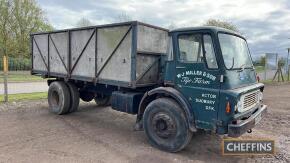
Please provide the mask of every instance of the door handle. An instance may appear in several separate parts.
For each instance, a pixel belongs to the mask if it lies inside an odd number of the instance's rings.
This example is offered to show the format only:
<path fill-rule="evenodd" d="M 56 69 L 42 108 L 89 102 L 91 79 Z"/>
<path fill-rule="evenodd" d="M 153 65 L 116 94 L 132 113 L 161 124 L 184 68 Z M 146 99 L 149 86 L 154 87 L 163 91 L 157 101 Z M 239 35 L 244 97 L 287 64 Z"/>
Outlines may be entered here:
<path fill-rule="evenodd" d="M 184 67 L 178 66 L 175 68 L 186 68 Z"/>
<path fill-rule="evenodd" d="M 220 77 L 220 83 L 223 83 L 224 81 L 224 77 L 226 76 L 222 75 Z"/>

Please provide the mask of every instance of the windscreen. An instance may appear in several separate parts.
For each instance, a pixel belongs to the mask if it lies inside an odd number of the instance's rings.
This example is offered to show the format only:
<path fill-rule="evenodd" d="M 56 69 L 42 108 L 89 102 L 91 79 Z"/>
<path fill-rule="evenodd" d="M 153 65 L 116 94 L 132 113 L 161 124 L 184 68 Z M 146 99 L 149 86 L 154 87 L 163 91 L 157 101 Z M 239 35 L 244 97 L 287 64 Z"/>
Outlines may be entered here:
<path fill-rule="evenodd" d="M 221 48 L 224 61 L 226 68 L 229 69 L 249 68 L 253 66 L 252 61 L 250 57 L 249 48 L 248 50 L 247 44 L 245 40 L 239 37 L 233 35 L 227 34 L 223 34 L 221 33 L 218 35 Z"/>

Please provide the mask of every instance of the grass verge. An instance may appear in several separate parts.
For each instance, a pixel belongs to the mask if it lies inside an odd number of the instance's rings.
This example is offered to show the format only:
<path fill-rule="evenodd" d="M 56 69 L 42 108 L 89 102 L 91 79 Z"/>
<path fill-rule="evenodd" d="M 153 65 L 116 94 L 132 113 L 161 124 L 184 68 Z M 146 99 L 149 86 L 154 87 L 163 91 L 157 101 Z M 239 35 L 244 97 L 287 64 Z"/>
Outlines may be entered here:
<path fill-rule="evenodd" d="M 35 93 L 29 93 L 13 94 L 9 94 L 8 97 L 8 101 L 11 102 L 17 101 L 30 100 L 42 99 L 46 99 L 47 97 L 47 92 L 37 92 Z M 4 102 L 4 95 L 0 95 L 0 103 L 3 102 Z"/>
<path fill-rule="evenodd" d="M 30 72 L 28 71 L 10 71 L 8 74 L 8 82 L 32 82 L 41 81 L 45 81 L 44 79 L 38 76 L 36 76 L 30 75 Z M 3 83 L 4 73 L 2 72 L 0 72 L 0 83 Z"/>
<path fill-rule="evenodd" d="M 285 84 L 290 83 L 290 81 L 285 80 L 284 82 L 278 82 L 277 80 L 273 81 L 271 80 L 273 79 L 268 79 L 270 80 L 264 80 L 260 81 L 261 83 L 268 84 L 283 84 L 287 83 Z"/>
<path fill-rule="evenodd" d="M 265 71 L 265 67 L 263 66 L 255 66 L 255 71 L 258 73 L 264 72 Z"/>

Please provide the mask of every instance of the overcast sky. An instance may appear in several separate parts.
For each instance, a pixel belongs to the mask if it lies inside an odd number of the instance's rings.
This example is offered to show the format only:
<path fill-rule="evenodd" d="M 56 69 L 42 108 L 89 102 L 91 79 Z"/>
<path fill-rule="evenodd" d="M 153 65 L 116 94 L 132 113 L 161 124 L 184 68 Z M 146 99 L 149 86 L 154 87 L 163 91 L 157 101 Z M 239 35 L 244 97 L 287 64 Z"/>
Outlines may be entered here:
<path fill-rule="evenodd" d="M 271 52 L 278 53 L 282 55 L 287 55 L 286 48 L 290 47 L 290 15 L 290 0 L 202 0 L 116 0 L 38 0 L 39 4 L 45 12 L 49 22 L 57 29 L 69 28 L 74 27 L 77 21 L 83 17 L 90 20 L 94 24 L 99 24 L 112 23 L 117 21 L 119 16 L 125 13 L 135 20 L 141 21 L 166 28 L 173 24 L 177 27 L 194 26 L 200 26 L 207 20 L 212 18 L 219 19 L 231 22 L 236 25 L 243 34 L 248 40 L 249 45 L 252 55 L 257 56 L 264 53 Z"/>

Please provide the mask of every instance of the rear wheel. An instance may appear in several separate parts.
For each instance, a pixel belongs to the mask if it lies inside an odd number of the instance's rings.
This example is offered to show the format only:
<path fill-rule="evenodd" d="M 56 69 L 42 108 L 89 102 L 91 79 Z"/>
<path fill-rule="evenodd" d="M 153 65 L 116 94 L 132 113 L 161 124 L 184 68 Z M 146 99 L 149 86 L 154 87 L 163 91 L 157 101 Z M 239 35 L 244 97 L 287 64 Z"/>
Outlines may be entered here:
<path fill-rule="evenodd" d="M 99 94 L 98 93 L 94 99 L 97 105 L 100 106 L 106 106 L 110 105 L 111 101 L 111 96 L 109 95 Z"/>
<path fill-rule="evenodd" d="M 65 114 L 68 112 L 70 105 L 70 94 L 69 89 L 66 84 L 62 81 L 55 81 L 50 84 L 48 92 L 48 98 L 49 108 L 50 112 L 52 112 L 59 115 L 64 114 Z"/>
<path fill-rule="evenodd" d="M 147 106 L 143 116 L 143 124 L 145 132 L 149 140 L 150 144 L 162 150 L 170 152 L 177 152 L 183 149 L 190 141 L 193 133 L 189 130 L 184 113 L 182 109 L 174 100 L 167 98 L 160 98 L 153 101 Z"/>
<path fill-rule="evenodd" d="M 67 85 L 70 91 L 70 99 L 71 101 L 70 106 L 68 112 L 71 113 L 77 111 L 79 104 L 79 100 L 80 98 L 78 89 L 74 84 L 69 82 L 68 84 L 67 82 Z"/>

